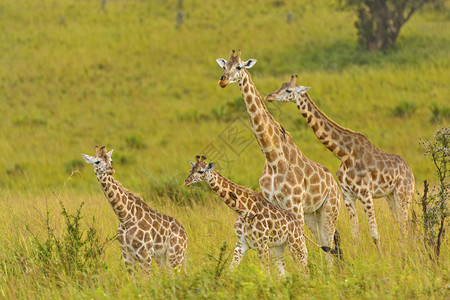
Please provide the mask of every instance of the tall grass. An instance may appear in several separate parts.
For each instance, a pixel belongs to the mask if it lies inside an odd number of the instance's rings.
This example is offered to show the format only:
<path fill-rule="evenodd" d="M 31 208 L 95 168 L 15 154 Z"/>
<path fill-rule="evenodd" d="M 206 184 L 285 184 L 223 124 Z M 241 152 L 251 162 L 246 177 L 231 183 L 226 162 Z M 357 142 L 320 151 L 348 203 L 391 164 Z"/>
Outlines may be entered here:
<path fill-rule="evenodd" d="M 35 237 L 45 240 L 46 233 L 44 216 L 47 205 L 51 218 L 51 225 L 62 230 L 65 226 L 58 200 L 54 195 L 46 198 L 25 198 L 4 194 L 0 212 L 2 237 L 0 241 L 0 296 L 7 298 L 61 297 L 118 298 L 151 297 L 160 299 L 171 298 L 213 297 L 218 298 L 237 298 L 258 297 L 272 299 L 296 297 L 345 298 L 367 297 L 384 298 L 412 297 L 427 298 L 448 298 L 449 241 L 442 247 L 441 261 L 435 262 L 430 260 L 421 239 L 412 237 L 403 242 L 386 202 L 377 200 L 376 211 L 382 243 L 383 254 L 379 254 L 370 237 L 362 207 L 358 205 L 361 227 L 361 240 L 355 243 L 351 237 L 349 220 L 345 207 L 341 211 L 338 229 L 341 234 L 345 262 L 336 264 L 329 272 L 321 250 L 308 244 L 310 277 L 306 279 L 286 251 L 287 268 L 290 275 L 284 280 L 277 277 L 275 268 L 272 268 L 272 275 L 266 275 L 255 252 L 250 250 L 237 270 L 229 271 L 226 258 L 230 256 L 236 242 L 233 227 L 236 215 L 215 197 L 207 197 L 202 205 L 195 204 L 191 207 L 179 207 L 166 198 L 157 203 L 148 203 L 157 209 L 174 216 L 183 224 L 189 235 L 187 275 L 176 274 L 172 277 L 164 273 L 154 263 L 150 277 L 141 276 L 133 277 L 126 272 L 117 241 L 106 244 L 104 258 L 100 260 L 104 267 L 93 270 L 74 280 L 70 274 L 61 274 L 56 278 L 47 272 L 34 268 L 30 261 L 35 255 Z M 96 195 L 76 197 L 66 194 L 59 197 L 68 211 L 73 212 L 83 200 L 85 204 L 82 212 L 84 216 L 96 215 L 95 227 L 101 239 L 115 234 L 118 222 L 107 201 L 98 188 Z M 86 216 L 82 220 L 80 230 L 84 230 L 94 225 Z M 33 228 L 33 235 L 27 228 Z"/>

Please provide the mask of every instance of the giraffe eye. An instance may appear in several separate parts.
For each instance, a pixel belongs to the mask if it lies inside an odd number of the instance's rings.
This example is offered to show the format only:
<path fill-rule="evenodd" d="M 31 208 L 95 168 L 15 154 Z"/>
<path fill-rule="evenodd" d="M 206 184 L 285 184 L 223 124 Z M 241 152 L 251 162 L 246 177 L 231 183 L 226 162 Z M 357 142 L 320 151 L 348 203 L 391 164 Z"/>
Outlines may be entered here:
<path fill-rule="evenodd" d="M 237 66 L 236 68 L 237 70 L 241 70 L 243 68 L 241 66 Z"/>
<path fill-rule="evenodd" d="M 205 172 L 203 171 L 198 171 L 199 174 L 203 174 Z"/>
<path fill-rule="evenodd" d="M 95 163 L 97 166 L 100 162 L 101 161 L 96 161 Z"/>
<path fill-rule="evenodd" d="M 293 91 L 288 89 L 286 91 L 287 93 L 291 93 Z"/>

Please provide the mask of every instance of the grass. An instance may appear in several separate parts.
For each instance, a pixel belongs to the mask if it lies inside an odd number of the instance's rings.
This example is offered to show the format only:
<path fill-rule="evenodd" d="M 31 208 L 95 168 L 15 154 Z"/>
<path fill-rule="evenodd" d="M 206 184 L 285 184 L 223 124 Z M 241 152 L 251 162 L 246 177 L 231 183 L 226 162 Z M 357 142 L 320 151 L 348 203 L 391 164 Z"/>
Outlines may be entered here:
<path fill-rule="evenodd" d="M 364 52 L 357 45 L 353 11 L 338 9 L 335 1 L 268 1 L 263 4 L 252 1 L 182 1 L 184 23 L 177 27 L 176 16 L 180 6 L 178 1 L 108 1 L 103 11 L 99 1 L 43 1 L 12 1 L 0 3 L 0 198 L 0 234 L 0 296 L 7 298 L 75 298 L 194 297 L 281 297 L 356 298 L 448 298 L 448 242 L 444 246 L 440 264 L 431 264 L 417 240 L 401 242 L 392 217 L 384 201 L 377 201 L 376 212 L 385 252 L 381 260 L 372 244 L 363 212 L 359 210 L 363 239 L 355 245 L 350 237 L 347 212 L 343 208 L 339 222 L 347 264 L 328 274 L 321 253 L 310 246 L 311 279 L 304 279 L 290 260 L 288 266 L 292 275 L 284 281 L 264 274 L 254 253 L 249 253 L 241 267 L 235 272 L 225 272 L 217 279 L 215 275 L 216 261 L 208 259 L 208 254 L 217 257 L 224 241 L 229 254 L 235 242 L 232 227 L 236 216 L 214 197 L 203 184 L 189 191 L 181 186 L 189 168 L 188 161 L 201 152 L 216 161 L 222 173 L 237 183 L 256 189 L 264 161 L 250 128 L 237 86 L 220 89 L 216 83 L 222 72 L 214 60 L 219 57 L 227 58 L 231 49 L 242 49 L 244 59 L 255 58 L 259 61 L 250 71 L 262 96 L 276 89 L 293 74 L 300 74 L 299 83 L 312 87 L 309 95 L 328 116 L 343 126 L 364 133 L 376 147 L 403 156 L 415 174 L 417 189 L 421 191 L 423 179 L 432 179 L 433 168 L 423 155 L 418 138 L 430 138 L 437 127 L 449 126 L 449 116 L 450 40 L 448 10 L 435 11 L 427 9 L 414 15 L 401 31 L 396 47 L 385 54 Z M 84 227 L 95 216 L 97 229 L 104 238 L 114 234 L 117 222 L 101 192 L 91 168 L 81 159 L 80 152 L 92 154 L 95 143 L 115 150 L 116 178 L 128 188 L 143 195 L 153 207 L 180 220 L 189 234 L 189 275 L 170 278 L 156 270 L 149 281 L 130 278 L 124 271 L 117 244 L 109 244 L 105 254 L 106 269 L 100 271 L 98 278 L 79 284 L 68 278 L 61 283 L 50 280 L 38 272 L 30 273 L 21 267 L 33 254 L 32 239 L 25 225 L 44 236 L 45 230 L 43 219 L 47 206 L 54 216 L 55 228 L 63 226 L 57 199 L 62 199 L 66 208 L 72 212 L 84 201 Z M 291 133 L 301 150 L 310 158 L 321 163 L 335 173 L 340 162 L 321 145 L 293 105 L 274 103 L 267 106 L 278 121 Z M 231 126 L 242 132 L 240 142 L 227 140 L 226 133 Z M 396 108 L 408 117 L 396 117 Z"/>
<path fill-rule="evenodd" d="M 202 204 L 195 204 L 191 207 L 181 207 L 167 201 L 160 204 L 151 202 L 152 206 L 176 217 L 184 226 L 189 234 L 188 277 L 178 273 L 172 277 L 162 273 L 155 263 L 149 279 L 131 277 L 125 270 L 118 245 L 115 241 L 107 244 L 102 262 L 104 267 L 92 272 L 93 276 L 83 276 L 77 280 L 62 270 L 58 277 L 40 271 L 33 260 L 35 254 L 34 237 L 44 239 L 46 234 L 45 221 L 45 207 L 40 203 L 46 203 L 52 220 L 50 225 L 62 231 L 66 219 L 58 214 L 61 210 L 58 200 L 62 200 L 68 212 L 75 212 L 82 200 L 86 202 L 82 215 L 82 224 L 85 228 L 92 226 L 91 215 L 97 215 L 95 224 L 101 240 L 114 235 L 118 223 L 109 205 L 101 194 L 75 198 L 71 195 L 39 197 L 30 199 L 5 195 L 0 217 L 9 221 L 1 224 L 2 236 L 0 270 L 3 274 L 0 281 L 1 295 L 6 298 L 52 297 L 121 298 L 147 297 L 158 298 L 190 298 L 194 297 L 241 298 L 256 296 L 263 298 L 287 298 L 302 295 L 308 297 L 331 298 L 380 297 L 387 298 L 410 297 L 445 298 L 448 294 L 448 240 L 443 250 L 439 264 L 429 260 L 420 240 L 410 239 L 403 242 L 389 212 L 387 204 L 378 200 L 376 210 L 384 252 L 381 257 L 372 243 L 365 220 L 361 219 L 362 238 L 356 245 L 352 240 L 347 212 L 343 208 L 338 228 L 342 237 L 342 247 L 345 252 L 345 263 L 328 272 L 322 253 L 315 247 L 309 247 L 309 266 L 312 274 L 308 280 L 295 266 L 291 258 L 287 255 L 289 276 L 282 280 L 275 275 L 265 274 L 254 251 L 249 251 L 239 268 L 231 273 L 226 269 L 217 276 L 217 271 L 221 245 L 226 242 L 225 258 L 231 255 L 235 240 L 232 226 L 236 218 L 235 214 L 215 197 L 206 197 Z M 360 205 L 358 214 L 363 215 Z M 222 261 L 227 268 L 229 262 Z M 27 228 L 32 228 L 33 235 Z"/>

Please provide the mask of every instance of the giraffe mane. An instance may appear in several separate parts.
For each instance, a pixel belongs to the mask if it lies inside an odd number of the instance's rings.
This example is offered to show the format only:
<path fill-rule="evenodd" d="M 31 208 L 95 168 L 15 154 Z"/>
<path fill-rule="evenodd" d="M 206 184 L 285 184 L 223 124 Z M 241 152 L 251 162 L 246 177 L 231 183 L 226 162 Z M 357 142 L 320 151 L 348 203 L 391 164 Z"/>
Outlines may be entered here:
<path fill-rule="evenodd" d="M 367 142 L 368 140 L 362 133 L 358 132 L 356 132 L 348 128 L 346 128 L 340 125 L 330 118 L 322 111 L 318 108 L 314 101 L 310 98 L 308 93 L 305 93 L 304 96 L 308 98 L 309 102 L 310 101 L 317 111 L 321 112 L 322 116 L 326 119 L 330 121 L 337 129 L 347 132 L 360 136 L 366 140 Z"/>

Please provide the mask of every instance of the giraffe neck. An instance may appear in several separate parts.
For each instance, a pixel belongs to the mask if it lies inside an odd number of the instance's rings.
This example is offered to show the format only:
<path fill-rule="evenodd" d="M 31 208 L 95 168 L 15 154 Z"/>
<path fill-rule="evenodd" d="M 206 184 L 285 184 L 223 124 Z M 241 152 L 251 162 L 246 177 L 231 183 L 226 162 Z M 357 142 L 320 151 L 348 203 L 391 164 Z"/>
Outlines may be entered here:
<path fill-rule="evenodd" d="M 251 79 L 251 77 L 248 71 L 244 69 L 244 76 L 239 82 L 240 88 L 252 126 L 252 129 L 256 137 L 261 150 L 265 156 L 266 160 L 269 165 L 275 161 L 282 152 L 281 134 L 284 133 L 284 129 L 275 121 L 268 111 L 259 93 Z"/>
<path fill-rule="evenodd" d="M 236 212 L 239 216 L 244 218 L 250 214 L 251 214 L 254 202 L 251 196 L 255 192 L 234 183 L 213 169 L 210 173 L 210 176 L 207 181 L 212 190 L 221 198 L 224 203 Z"/>
<path fill-rule="evenodd" d="M 340 126 L 325 115 L 310 98 L 308 94 L 306 93 L 302 95 L 297 95 L 296 100 L 296 104 L 303 117 L 304 117 L 308 125 L 323 145 L 327 148 L 338 158 L 342 161 L 344 161 L 350 157 L 352 153 L 352 146 L 356 143 L 360 143 L 359 139 L 362 135 Z"/>
<path fill-rule="evenodd" d="M 109 202 L 121 223 L 125 223 L 127 221 L 131 218 L 131 212 L 130 214 L 131 207 L 134 203 L 133 198 L 135 197 L 129 198 L 130 192 L 125 189 L 120 183 L 111 176 L 106 174 L 99 176 L 98 179 L 102 189 Z"/>

